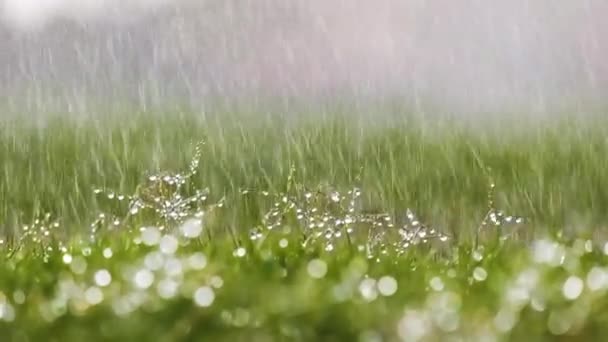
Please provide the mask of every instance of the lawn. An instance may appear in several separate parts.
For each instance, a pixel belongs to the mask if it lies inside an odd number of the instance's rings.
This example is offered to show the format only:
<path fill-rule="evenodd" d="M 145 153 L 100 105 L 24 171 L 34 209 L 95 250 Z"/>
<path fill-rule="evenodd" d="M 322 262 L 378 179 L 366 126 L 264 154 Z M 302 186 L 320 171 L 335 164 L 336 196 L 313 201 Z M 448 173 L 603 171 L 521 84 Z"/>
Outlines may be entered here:
<path fill-rule="evenodd" d="M 269 112 L 228 111 L 204 114 L 186 110 L 140 113 L 128 110 L 87 118 L 48 115 L 44 120 L 15 117 L 0 121 L 0 336 L 9 341 L 198 340 L 403 341 L 594 340 L 607 334 L 608 242 L 605 225 L 608 220 L 608 144 L 605 119 L 576 120 L 570 117 L 531 123 L 503 120 L 460 121 L 455 118 L 426 118 L 399 111 L 361 115 L 338 108 L 321 112 L 280 115 Z"/>

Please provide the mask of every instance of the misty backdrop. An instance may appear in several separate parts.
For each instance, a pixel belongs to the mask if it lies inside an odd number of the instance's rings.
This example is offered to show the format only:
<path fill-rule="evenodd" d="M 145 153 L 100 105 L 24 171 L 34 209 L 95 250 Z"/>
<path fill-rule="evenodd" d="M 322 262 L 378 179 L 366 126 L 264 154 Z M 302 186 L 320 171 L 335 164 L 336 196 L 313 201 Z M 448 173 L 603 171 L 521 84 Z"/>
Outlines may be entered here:
<path fill-rule="evenodd" d="M 197 106 L 210 99 L 264 99 L 299 98 L 313 101 L 317 98 L 363 99 L 392 98 L 417 106 L 428 104 L 466 112 L 504 110 L 511 107 L 540 111 L 565 105 L 582 108 L 603 102 L 608 90 L 608 1 L 498 0 L 314 0 L 298 1 L 276 0 L 147 0 L 0 0 L 0 99 L 10 108 L 86 111 L 89 101 L 131 101 L 139 106 L 153 106 L 172 100 Z"/>

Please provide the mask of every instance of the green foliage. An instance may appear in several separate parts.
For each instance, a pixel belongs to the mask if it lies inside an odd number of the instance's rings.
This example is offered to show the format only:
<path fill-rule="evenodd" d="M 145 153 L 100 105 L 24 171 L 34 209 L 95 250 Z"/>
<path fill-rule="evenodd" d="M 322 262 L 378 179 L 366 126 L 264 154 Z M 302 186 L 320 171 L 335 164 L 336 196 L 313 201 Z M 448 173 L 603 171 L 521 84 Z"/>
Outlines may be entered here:
<path fill-rule="evenodd" d="M 606 334 L 605 295 L 608 290 L 608 257 L 602 224 L 606 222 L 606 152 L 605 125 L 563 122 L 506 131 L 491 126 L 471 128 L 446 121 L 431 123 L 408 117 L 387 124 L 337 113 L 327 117 L 291 118 L 230 113 L 210 119 L 186 113 L 175 115 L 111 117 L 92 120 L 52 119 L 40 126 L 22 119 L 0 127 L 0 336 L 9 341 L 154 340 L 263 340 L 444 340 L 452 336 L 471 340 L 552 339 L 559 335 L 581 340 L 595 340 Z"/>

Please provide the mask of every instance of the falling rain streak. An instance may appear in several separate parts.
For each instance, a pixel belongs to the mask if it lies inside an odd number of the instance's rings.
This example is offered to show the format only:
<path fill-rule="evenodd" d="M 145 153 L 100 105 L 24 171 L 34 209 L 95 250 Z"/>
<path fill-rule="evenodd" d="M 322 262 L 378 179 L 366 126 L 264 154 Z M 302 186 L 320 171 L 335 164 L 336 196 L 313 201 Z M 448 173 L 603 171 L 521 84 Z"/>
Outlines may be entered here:
<path fill-rule="evenodd" d="M 55 110 L 80 114 L 92 112 L 109 98 L 115 104 L 131 103 L 144 110 L 174 102 L 202 108 L 216 102 L 246 102 L 252 106 L 270 99 L 351 99 L 354 103 L 363 104 L 368 100 L 396 99 L 416 109 L 443 108 L 452 112 L 473 113 L 524 108 L 529 113 L 542 114 L 557 106 L 575 106 L 580 112 L 597 104 L 608 89 L 608 26 L 603 19 L 608 13 L 608 3 L 594 0 L 566 2 L 511 0 L 445 2 L 441 1 L 394 0 L 322 1 L 289 2 L 277 0 L 221 1 L 144 1 L 140 0 L 106 1 L 47 0 L 41 4 L 31 0 L 2 0 L 0 6 L 0 96 L 8 109 L 41 114 Z"/>

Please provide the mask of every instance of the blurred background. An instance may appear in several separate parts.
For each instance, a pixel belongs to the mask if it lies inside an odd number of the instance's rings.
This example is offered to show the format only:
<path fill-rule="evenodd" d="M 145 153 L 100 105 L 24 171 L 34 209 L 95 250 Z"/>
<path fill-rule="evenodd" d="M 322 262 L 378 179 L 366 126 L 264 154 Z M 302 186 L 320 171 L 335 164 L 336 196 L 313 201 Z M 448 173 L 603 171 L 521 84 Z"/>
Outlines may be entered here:
<path fill-rule="evenodd" d="M 0 0 L 0 102 L 5 113 L 14 112 L 22 114 L 53 112 L 80 113 L 93 112 L 102 104 L 112 103 L 129 104 L 145 109 L 176 103 L 199 108 L 220 102 L 240 102 L 255 105 L 296 102 L 323 103 L 339 100 L 363 105 L 368 101 L 394 101 L 419 111 L 434 110 L 472 116 L 490 113 L 521 112 L 527 115 L 539 115 L 573 109 L 579 114 L 591 111 L 603 103 L 608 90 L 608 1 L 588 0 L 560 2 L 548 0 L 348 0 L 318 0 L 296 1 L 272 0 Z"/>

